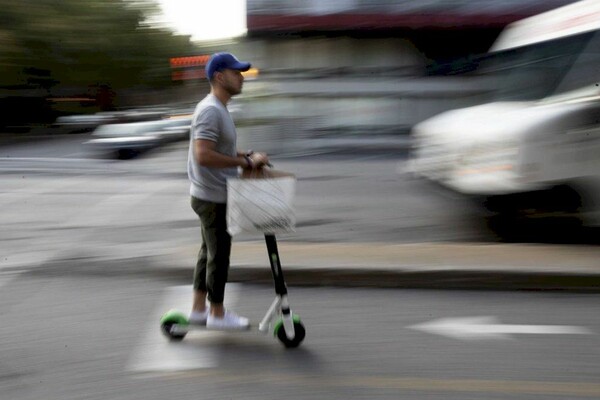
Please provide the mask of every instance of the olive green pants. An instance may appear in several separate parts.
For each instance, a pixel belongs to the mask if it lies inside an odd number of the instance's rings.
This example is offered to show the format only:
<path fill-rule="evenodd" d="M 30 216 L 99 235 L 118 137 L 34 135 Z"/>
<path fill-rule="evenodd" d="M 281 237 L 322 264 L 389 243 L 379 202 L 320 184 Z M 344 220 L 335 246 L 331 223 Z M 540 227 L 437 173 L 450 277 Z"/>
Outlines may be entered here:
<path fill-rule="evenodd" d="M 191 206 L 200 219 L 201 223 L 202 243 L 195 268 L 193 284 L 195 290 L 207 292 L 207 299 L 212 303 L 223 303 L 225 287 L 228 277 L 230 263 L 231 243 L 231 237 L 227 231 L 226 214 L 226 204 L 207 202 L 191 196 Z"/>

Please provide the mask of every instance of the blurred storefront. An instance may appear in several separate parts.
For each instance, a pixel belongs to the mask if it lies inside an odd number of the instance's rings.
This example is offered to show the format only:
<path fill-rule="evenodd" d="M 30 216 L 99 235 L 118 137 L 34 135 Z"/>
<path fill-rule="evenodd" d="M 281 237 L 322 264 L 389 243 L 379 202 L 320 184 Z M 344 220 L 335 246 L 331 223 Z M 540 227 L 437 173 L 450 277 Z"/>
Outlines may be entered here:
<path fill-rule="evenodd" d="M 239 56 L 252 61 L 259 69 L 258 79 L 247 81 L 238 116 L 246 125 L 256 125 L 256 132 L 272 131 L 275 138 L 288 139 L 291 134 L 295 139 L 334 134 L 404 134 L 416 123 L 445 110 L 486 102 L 494 91 L 494 82 L 474 73 L 477 65 L 472 60 L 487 51 L 504 26 L 517 20 L 569 3 L 574 0 L 510 0 L 499 2 L 495 0 L 436 0 L 418 2 L 401 0 L 339 0 L 333 1 L 247 0 L 248 37 L 233 47 Z"/>

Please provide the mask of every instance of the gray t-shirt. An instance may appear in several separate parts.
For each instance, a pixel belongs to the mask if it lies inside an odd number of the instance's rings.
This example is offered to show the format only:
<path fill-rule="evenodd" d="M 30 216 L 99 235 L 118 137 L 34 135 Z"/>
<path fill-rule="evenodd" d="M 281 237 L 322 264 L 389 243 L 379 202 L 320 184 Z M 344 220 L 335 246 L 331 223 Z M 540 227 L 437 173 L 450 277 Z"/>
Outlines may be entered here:
<path fill-rule="evenodd" d="M 237 136 L 234 123 L 227 109 L 216 96 L 209 93 L 196 107 L 192 120 L 190 136 L 190 143 L 188 157 L 188 176 L 191 182 L 190 194 L 198 199 L 217 203 L 227 203 L 227 179 L 238 175 L 238 168 L 211 168 L 202 166 L 196 161 L 194 153 L 194 140 L 199 139 L 209 140 L 216 143 L 216 152 L 236 158 L 237 152 L 236 144 Z"/>

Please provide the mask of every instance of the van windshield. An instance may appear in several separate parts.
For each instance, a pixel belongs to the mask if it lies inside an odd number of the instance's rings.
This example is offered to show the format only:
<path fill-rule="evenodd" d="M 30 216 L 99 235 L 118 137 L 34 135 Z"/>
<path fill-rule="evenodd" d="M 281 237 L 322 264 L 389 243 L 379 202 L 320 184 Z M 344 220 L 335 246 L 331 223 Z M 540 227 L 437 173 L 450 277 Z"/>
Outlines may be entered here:
<path fill-rule="evenodd" d="M 573 36 L 488 54 L 479 63 L 478 74 L 491 75 L 494 79 L 497 89 L 493 100 L 500 101 L 519 101 L 536 100 L 595 84 L 600 80 L 600 31 L 595 31 Z"/>

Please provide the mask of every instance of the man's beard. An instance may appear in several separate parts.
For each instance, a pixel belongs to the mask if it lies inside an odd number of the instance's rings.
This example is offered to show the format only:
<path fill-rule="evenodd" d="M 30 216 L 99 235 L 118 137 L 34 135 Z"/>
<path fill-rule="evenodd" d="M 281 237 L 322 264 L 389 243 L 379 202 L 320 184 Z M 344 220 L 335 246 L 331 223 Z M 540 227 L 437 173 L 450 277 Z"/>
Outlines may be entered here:
<path fill-rule="evenodd" d="M 228 82 L 225 86 L 224 84 L 224 88 L 228 93 L 231 96 L 237 95 L 241 93 L 241 85 L 239 88 L 229 83 Z"/>

